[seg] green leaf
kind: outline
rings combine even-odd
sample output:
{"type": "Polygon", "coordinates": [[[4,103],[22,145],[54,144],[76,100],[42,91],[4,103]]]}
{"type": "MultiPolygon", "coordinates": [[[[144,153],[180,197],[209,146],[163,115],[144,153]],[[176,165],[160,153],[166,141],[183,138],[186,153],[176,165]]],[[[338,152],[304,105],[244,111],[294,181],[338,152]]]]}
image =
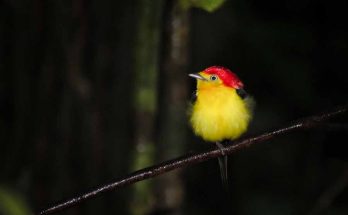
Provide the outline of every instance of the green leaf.
{"type": "Polygon", "coordinates": [[[224,0],[180,0],[180,2],[183,8],[187,9],[190,7],[195,7],[200,8],[209,12],[213,12],[222,6],[222,4],[226,1],[224,0]]]}
{"type": "Polygon", "coordinates": [[[26,203],[21,197],[21,196],[14,192],[2,186],[0,186],[0,214],[13,215],[31,215],[33,214],[26,203]]]}

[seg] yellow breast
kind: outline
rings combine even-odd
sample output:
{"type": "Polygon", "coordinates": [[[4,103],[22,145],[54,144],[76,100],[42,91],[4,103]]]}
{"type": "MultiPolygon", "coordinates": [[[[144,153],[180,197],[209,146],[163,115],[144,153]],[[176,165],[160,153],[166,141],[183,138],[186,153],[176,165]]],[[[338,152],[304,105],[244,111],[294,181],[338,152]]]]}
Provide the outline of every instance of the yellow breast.
{"type": "Polygon", "coordinates": [[[238,95],[235,89],[221,85],[216,85],[212,86],[208,86],[197,88],[197,99],[193,106],[190,122],[196,135],[200,136],[205,140],[214,142],[228,139],[232,140],[237,138],[248,129],[247,127],[251,118],[251,113],[244,101],[238,95]]]}

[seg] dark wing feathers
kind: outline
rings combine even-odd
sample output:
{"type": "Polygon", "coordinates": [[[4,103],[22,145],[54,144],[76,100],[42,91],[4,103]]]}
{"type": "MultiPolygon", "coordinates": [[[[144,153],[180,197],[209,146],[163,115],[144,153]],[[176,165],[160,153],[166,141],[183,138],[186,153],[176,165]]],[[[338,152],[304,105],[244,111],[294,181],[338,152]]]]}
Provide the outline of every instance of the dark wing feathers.
{"type": "Polygon", "coordinates": [[[246,91],[244,89],[240,88],[241,89],[236,89],[237,94],[243,99],[245,99],[248,95],[246,91]]]}

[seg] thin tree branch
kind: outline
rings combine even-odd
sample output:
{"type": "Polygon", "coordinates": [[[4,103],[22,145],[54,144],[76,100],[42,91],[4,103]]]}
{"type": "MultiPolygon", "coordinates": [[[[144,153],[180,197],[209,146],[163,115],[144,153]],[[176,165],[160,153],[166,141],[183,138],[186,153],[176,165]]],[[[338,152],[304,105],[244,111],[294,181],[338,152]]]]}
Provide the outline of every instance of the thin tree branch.
{"type": "Polygon", "coordinates": [[[329,119],[337,115],[342,114],[348,111],[348,105],[345,105],[319,115],[312,116],[298,120],[284,127],[257,136],[239,140],[230,145],[226,146],[223,150],[219,149],[213,149],[203,152],[184,156],[171,160],[143,169],[137,171],[115,181],[96,188],[88,192],[54,205],[46,209],[42,210],[39,214],[44,215],[50,214],[72,207],[86,200],[106,192],[113,190],[147,179],[157,176],[176,169],[182,168],[215,158],[222,156],[225,154],[230,154],[234,152],[250,146],[290,132],[295,130],[312,128],[318,126],[321,122],[329,119]]]}
{"type": "Polygon", "coordinates": [[[325,131],[348,131],[348,124],[338,123],[333,123],[319,122],[317,126],[316,125],[317,129],[319,129],[325,131]]]}

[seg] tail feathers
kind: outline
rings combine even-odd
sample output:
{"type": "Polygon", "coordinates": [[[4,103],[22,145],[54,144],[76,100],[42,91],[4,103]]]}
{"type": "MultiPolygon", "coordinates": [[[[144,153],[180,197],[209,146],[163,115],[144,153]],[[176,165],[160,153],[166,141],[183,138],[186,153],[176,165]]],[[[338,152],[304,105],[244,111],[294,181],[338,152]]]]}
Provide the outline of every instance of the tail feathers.
{"type": "Polygon", "coordinates": [[[223,187],[224,187],[227,192],[228,190],[228,156],[226,155],[224,155],[223,148],[224,150],[224,146],[221,143],[217,142],[216,142],[217,147],[222,151],[223,157],[218,157],[219,167],[220,167],[220,171],[223,187]]]}
{"type": "Polygon", "coordinates": [[[223,156],[218,158],[220,170],[221,177],[223,186],[225,190],[228,190],[228,168],[227,164],[228,158],[227,156],[223,156]]]}

